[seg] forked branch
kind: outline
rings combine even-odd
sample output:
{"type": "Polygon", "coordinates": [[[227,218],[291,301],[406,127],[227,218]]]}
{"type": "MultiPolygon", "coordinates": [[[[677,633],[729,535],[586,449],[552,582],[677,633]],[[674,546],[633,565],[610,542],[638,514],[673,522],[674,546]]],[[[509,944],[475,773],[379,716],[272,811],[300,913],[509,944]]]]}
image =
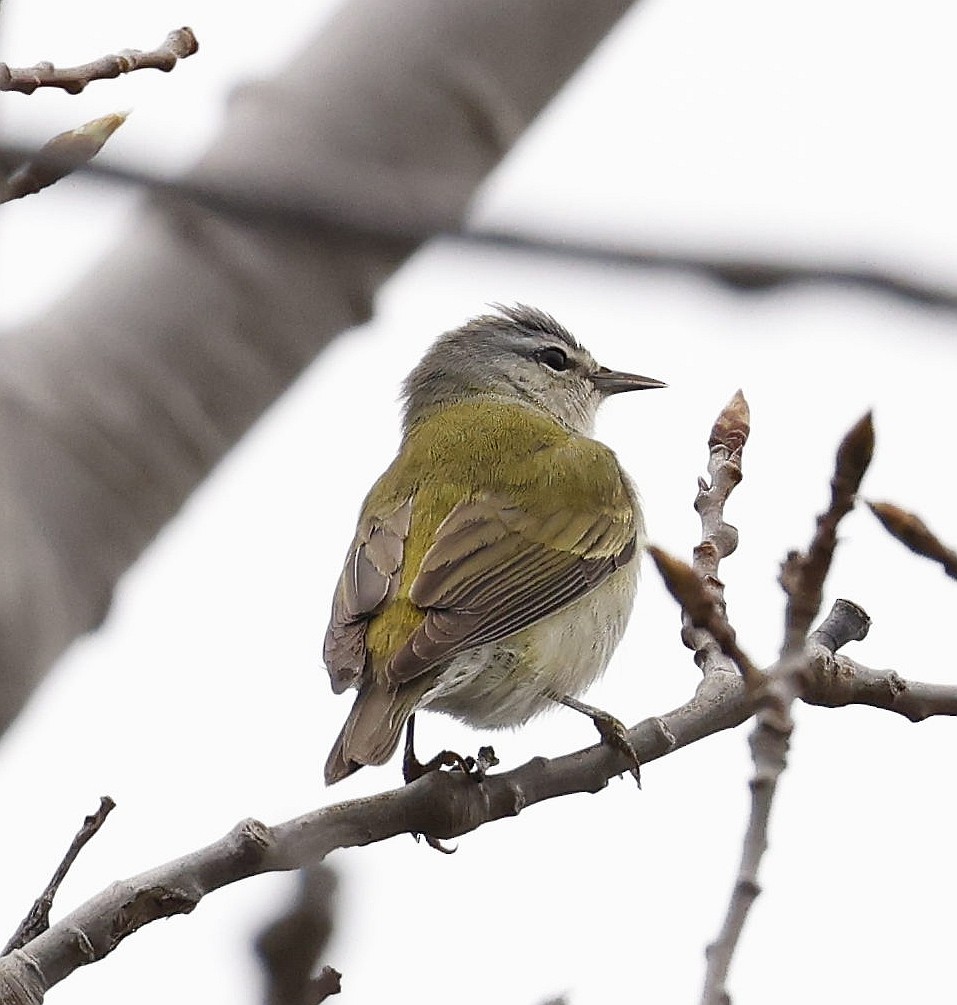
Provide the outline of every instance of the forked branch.
{"type": "MultiPolygon", "coordinates": [[[[793,721],[791,712],[794,701],[802,696],[814,680],[815,654],[807,635],[812,620],[820,607],[824,584],[836,548],[838,524],[854,505],[858,488],[873,455],[874,433],[869,413],[850,429],[838,448],[828,509],[817,518],[816,529],[806,553],[791,552],[782,567],[781,583],[787,595],[786,622],[780,660],[768,673],[756,695],[757,719],[749,740],[755,770],[750,782],[751,804],[738,870],[725,918],[717,938],[706,950],[707,963],[702,1005],[726,1005],[731,1000],[725,987],[730,964],[752,904],[760,892],[757,873],[768,845],[768,825],[778,779],[786,766],[793,721]]],[[[815,644],[829,650],[830,645],[866,635],[870,619],[854,604],[832,613],[815,635],[815,644]]]]}

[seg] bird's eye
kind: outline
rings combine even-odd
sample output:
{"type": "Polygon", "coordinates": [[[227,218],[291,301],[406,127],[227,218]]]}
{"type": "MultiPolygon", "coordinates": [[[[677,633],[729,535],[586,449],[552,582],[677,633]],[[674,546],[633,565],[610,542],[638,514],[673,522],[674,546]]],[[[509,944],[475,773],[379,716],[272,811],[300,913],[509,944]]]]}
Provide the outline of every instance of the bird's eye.
{"type": "Polygon", "coordinates": [[[565,371],[569,366],[569,360],[567,354],[561,349],[557,347],[548,347],[538,351],[536,358],[543,364],[556,371],[565,371]]]}

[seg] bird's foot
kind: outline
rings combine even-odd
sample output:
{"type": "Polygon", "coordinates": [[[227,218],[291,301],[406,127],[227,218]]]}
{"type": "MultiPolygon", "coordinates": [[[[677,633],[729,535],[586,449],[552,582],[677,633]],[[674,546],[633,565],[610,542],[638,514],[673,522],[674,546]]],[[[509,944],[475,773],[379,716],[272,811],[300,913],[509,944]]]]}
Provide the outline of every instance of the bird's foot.
{"type": "Polygon", "coordinates": [[[426,762],[420,762],[414,752],[414,716],[407,721],[403,761],[403,778],[407,785],[428,773],[445,768],[462,772],[482,782],[488,769],[499,763],[493,748],[489,746],[482,746],[475,757],[469,756],[464,757],[456,752],[449,750],[441,751],[426,762]]]}
{"type": "Polygon", "coordinates": [[[632,765],[629,770],[639,788],[641,787],[640,764],[637,753],[628,737],[626,728],[621,721],[609,713],[580,701],[570,696],[563,696],[557,700],[562,704],[589,717],[598,731],[603,743],[624,754],[632,765]]]}
{"type": "Polygon", "coordinates": [[[480,747],[474,760],[474,765],[473,774],[477,781],[483,781],[489,769],[501,763],[490,745],[480,747]]]}
{"type": "Polygon", "coordinates": [[[410,747],[407,747],[403,756],[403,777],[407,785],[424,775],[434,771],[440,770],[445,767],[471,774],[476,766],[476,760],[472,757],[464,757],[451,750],[443,750],[424,763],[419,761],[410,747]]]}
{"type": "MultiPolygon", "coordinates": [[[[414,753],[414,716],[407,721],[405,744],[403,755],[403,779],[409,784],[426,774],[447,767],[454,771],[460,771],[480,782],[483,780],[488,769],[499,763],[492,746],[482,746],[475,757],[463,757],[454,751],[446,750],[440,752],[425,763],[420,762],[414,753]]],[[[452,854],[457,849],[447,847],[438,839],[428,835],[412,833],[416,841],[423,836],[429,847],[444,854],[452,854]]]]}

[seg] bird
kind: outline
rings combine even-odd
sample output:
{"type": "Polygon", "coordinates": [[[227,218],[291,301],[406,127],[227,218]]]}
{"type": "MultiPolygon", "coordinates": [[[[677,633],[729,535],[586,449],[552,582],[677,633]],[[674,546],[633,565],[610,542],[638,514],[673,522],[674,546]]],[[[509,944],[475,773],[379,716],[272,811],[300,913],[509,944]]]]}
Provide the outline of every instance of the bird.
{"type": "Polygon", "coordinates": [[[634,603],[645,526],[636,490],[611,449],[591,437],[597,408],[612,394],[668,386],[661,381],[600,366],[582,344],[549,313],[523,304],[493,305],[492,310],[438,337],[404,381],[402,436],[397,456],[366,496],[334,595],[322,652],[335,694],[354,687],[358,693],[324,767],[327,786],[366,766],[384,764],[394,755],[406,727],[405,779],[411,781],[430,766],[463,762],[457,753],[444,752],[422,767],[412,751],[414,714],[421,709],[443,712],[481,730],[516,727],[559,702],[591,715],[605,738],[608,722],[621,723],[577,699],[604,671],[624,631],[634,603]]]}

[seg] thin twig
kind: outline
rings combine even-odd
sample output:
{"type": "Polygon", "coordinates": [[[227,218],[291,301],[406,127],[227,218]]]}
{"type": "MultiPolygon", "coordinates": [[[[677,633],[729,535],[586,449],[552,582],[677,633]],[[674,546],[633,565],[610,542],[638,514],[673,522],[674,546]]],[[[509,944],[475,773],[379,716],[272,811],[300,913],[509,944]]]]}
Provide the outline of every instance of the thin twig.
{"type": "MultiPolygon", "coordinates": [[[[733,631],[727,619],[723,582],[718,578],[719,562],[736,551],[738,541],[738,530],[724,520],[724,508],[730,494],[743,477],[742,466],[743,452],[750,430],[750,414],[747,402],[740,388],[717,417],[708,440],[709,452],[708,472],[710,483],[698,478],[698,491],[694,504],[702,525],[702,541],[694,548],[693,567],[708,593],[715,608],[715,616],[723,621],[733,640],[733,631]]],[[[693,651],[696,664],[706,674],[719,666],[721,654],[730,655],[705,627],[706,621],[693,622],[685,608],[681,637],[685,646],[693,651]]]]}
{"type": "MultiPolygon", "coordinates": [[[[82,173],[121,184],[139,186],[166,197],[186,201],[237,222],[311,234],[346,233],[413,246],[431,239],[442,238],[461,245],[491,248],[501,251],[531,252],[579,262],[694,273],[745,295],[795,285],[825,284],[864,290],[895,297],[920,306],[957,311],[957,291],[944,287],[932,287],[912,278],[871,269],[820,265],[796,261],[769,262],[758,259],[721,259],[689,254],[665,254],[655,250],[584,241],[568,236],[547,237],[490,227],[462,229],[458,220],[445,216],[429,216],[418,206],[414,215],[398,217],[393,206],[384,211],[371,204],[344,208],[341,202],[270,189],[242,189],[208,185],[193,181],[164,179],[140,169],[94,161],[83,166],[82,173]]],[[[38,157],[37,148],[0,142],[0,161],[18,162],[38,157]]]]}
{"type": "Polygon", "coordinates": [[[87,816],[49,882],[20,924],[0,954],[0,958],[25,945],[49,927],[49,914],[58,889],[85,844],[99,831],[109,814],[115,807],[114,801],[108,796],[102,796],[97,810],[91,815],[87,816]]]}
{"type": "Polygon", "coordinates": [[[129,49],[101,57],[94,61],[74,67],[58,69],[49,62],[41,62],[29,68],[12,68],[0,61],[0,91],[14,91],[28,95],[43,87],[59,88],[71,94],[78,94],[93,80],[112,79],[124,74],[143,69],[155,69],[165,72],[171,71],[179,59],[187,58],[198,51],[198,43],[192,29],[184,27],[170,32],[158,48],[147,51],[129,49]]]}
{"type": "Polygon", "coordinates": [[[808,638],[808,643],[813,646],[821,646],[833,655],[845,645],[852,641],[864,641],[871,627],[871,619],[860,605],[845,599],[837,599],[828,614],[819,626],[808,638]]]}
{"type": "MultiPolygon", "coordinates": [[[[791,552],[783,565],[780,580],[787,595],[786,623],[780,659],[768,673],[756,697],[758,707],[754,729],[748,738],[755,770],[750,781],[751,805],[738,870],[725,918],[717,938],[706,950],[707,965],[702,998],[703,1005],[728,1005],[730,999],[726,987],[730,965],[751,907],[759,892],[758,871],[768,844],[769,819],[778,780],[786,766],[790,739],[793,730],[792,705],[813,685],[816,649],[827,651],[849,632],[853,611],[832,612],[816,634],[815,645],[810,644],[806,634],[821,603],[824,582],[834,556],[839,522],[853,507],[856,493],[873,454],[874,432],[869,413],[853,426],[838,447],[828,509],[818,517],[815,532],[806,553],[791,552]]],[[[847,638],[866,631],[867,625],[861,624],[847,638]]]]}
{"type": "Polygon", "coordinates": [[[93,158],[111,136],[127,118],[127,113],[113,113],[93,120],[74,129],[57,135],[44,145],[36,158],[15,165],[7,175],[0,179],[0,204],[33,194],[55,183],[93,158]]]}
{"type": "Polygon", "coordinates": [[[904,510],[891,503],[883,502],[867,503],[867,505],[888,532],[912,551],[917,554],[940,563],[950,578],[957,579],[957,552],[944,545],[939,539],[916,514],[904,510]]]}
{"type": "Polygon", "coordinates": [[[671,594],[680,604],[687,630],[696,632],[703,641],[700,652],[707,648],[712,671],[716,668],[718,655],[724,656],[738,668],[747,686],[754,691],[763,682],[763,674],[737,643],[736,634],[729,622],[722,605],[715,599],[714,578],[706,584],[694,568],[655,546],[648,546],[647,550],[671,594]]]}
{"type": "Polygon", "coordinates": [[[871,414],[867,413],[849,430],[839,446],[831,483],[831,498],[827,510],[818,516],[815,533],[806,553],[791,552],[782,565],[780,582],[787,596],[786,619],[782,656],[797,654],[802,650],[808,630],[821,605],[823,584],[830,567],[837,541],[837,527],[841,520],[853,507],[860,483],[873,455],[874,432],[871,414]]]}
{"type": "Polygon", "coordinates": [[[308,866],[300,870],[297,894],[294,902],[284,915],[268,926],[256,940],[256,950],[263,964],[267,980],[266,1005],[317,1005],[330,996],[340,992],[340,973],[331,967],[323,967],[315,978],[311,973],[333,932],[333,906],[336,884],[335,874],[324,864],[308,866]]]}

